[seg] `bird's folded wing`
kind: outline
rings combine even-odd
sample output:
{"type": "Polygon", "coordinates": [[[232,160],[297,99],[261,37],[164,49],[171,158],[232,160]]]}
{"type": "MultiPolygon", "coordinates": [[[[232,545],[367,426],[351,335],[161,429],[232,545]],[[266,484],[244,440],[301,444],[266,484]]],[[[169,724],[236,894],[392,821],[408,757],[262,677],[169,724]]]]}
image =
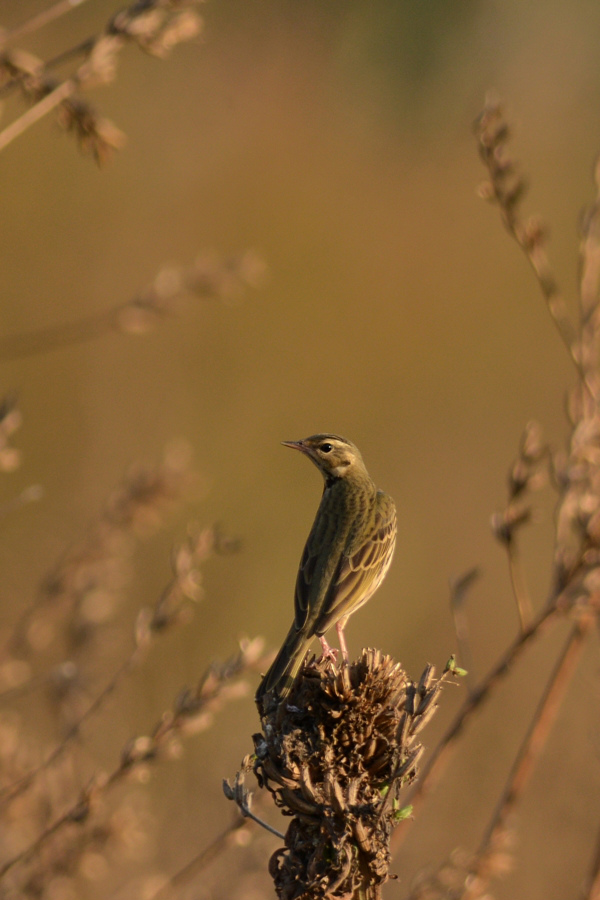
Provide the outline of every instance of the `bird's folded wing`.
{"type": "Polygon", "coordinates": [[[394,507],[390,504],[379,511],[369,536],[353,553],[341,557],[336,575],[315,630],[317,634],[323,634],[343,617],[352,613],[370,598],[383,579],[391,562],[394,550],[396,537],[396,516],[394,507]]]}
{"type": "Polygon", "coordinates": [[[335,509],[328,509],[322,505],[319,510],[312,529],[307,540],[301,559],[295,587],[295,627],[300,631],[311,616],[315,614],[322,603],[337,570],[343,546],[335,547],[337,526],[335,509]]]}

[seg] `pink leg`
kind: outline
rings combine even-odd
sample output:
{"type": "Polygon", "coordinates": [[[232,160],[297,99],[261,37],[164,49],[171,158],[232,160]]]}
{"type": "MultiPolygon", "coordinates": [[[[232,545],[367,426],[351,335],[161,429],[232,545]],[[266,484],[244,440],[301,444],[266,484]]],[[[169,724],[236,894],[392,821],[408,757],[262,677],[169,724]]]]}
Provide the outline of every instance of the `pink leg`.
{"type": "Polygon", "coordinates": [[[319,639],[321,644],[322,652],[322,659],[326,660],[330,660],[335,663],[337,659],[337,650],[331,647],[326,640],[324,636],[320,636],[319,639]]]}
{"type": "Polygon", "coordinates": [[[341,653],[344,662],[348,663],[349,659],[347,647],[343,631],[347,622],[347,617],[340,619],[336,626],[341,653]]]}

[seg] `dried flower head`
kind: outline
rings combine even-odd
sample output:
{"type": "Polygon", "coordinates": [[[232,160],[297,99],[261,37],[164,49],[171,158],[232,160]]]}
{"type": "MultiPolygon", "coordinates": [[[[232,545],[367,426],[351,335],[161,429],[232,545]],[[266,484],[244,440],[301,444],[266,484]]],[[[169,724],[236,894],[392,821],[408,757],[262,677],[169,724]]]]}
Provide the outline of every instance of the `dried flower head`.
{"type": "Polygon", "coordinates": [[[268,699],[262,717],[263,733],[254,736],[256,756],[254,769],[260,785],[271,793],[277,806],[292,819],[285,838],[285,846],[274,853],[269,864],[278,897],[291,900],[354,896],[354,890],[366,890],[364,897],[379,898],[382,885],[388,880],[390,860],[389,842],[394,825],[408,814],[399,804],[400,788],[414,780],[422,747],[415,739],[419,730],[432,715],[442,679],[435,679],[433,667],[428,666],[418,684],[411,681],[399,664],[377,650],[365,650],[356,662],[337,669],[327,660],[313,661],[306,666],[282,706],[275,697],[268,699]]]}

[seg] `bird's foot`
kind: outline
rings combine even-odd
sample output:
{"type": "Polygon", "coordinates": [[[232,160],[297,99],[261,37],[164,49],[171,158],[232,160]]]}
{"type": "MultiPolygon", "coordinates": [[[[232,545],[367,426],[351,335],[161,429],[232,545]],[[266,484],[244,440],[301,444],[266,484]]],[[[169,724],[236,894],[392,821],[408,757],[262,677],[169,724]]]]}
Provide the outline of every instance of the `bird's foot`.
{"type": "Polygon", "coordinates": [[[330,646],[324,637],[319,638],[321,644],[322,652],[321,660],[327,661],[331,661],[335,664],[337,661],[338,650],[330,646]]]}

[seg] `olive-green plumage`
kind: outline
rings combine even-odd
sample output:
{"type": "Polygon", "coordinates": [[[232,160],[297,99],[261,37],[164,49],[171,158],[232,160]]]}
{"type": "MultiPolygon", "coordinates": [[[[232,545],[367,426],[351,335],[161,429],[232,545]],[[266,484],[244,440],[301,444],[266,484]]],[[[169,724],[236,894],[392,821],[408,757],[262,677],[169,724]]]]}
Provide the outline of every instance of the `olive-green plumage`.
{"type": "Polygon", "coordinates": [[[392,498],[378,490],[369,475],[357,447],[348,440],[334,434],[317,434],[298,442],[283,442],[287,446],[300,450],[319,468],[325,480],[323,496],[300,562],[295,591],[295,619],[282,647],[258,688],[256,698],[259,703],[265,695],[273,691],[282,699],[288,694],[313,637],[319,637],[325,654],[333,654],[324,637],[326,631],[336,624],[343,658],[348,659],[343,631],[348,617],[367,601],[380,585],[391,563],[396,540],[396,510],[392,498]]]}

